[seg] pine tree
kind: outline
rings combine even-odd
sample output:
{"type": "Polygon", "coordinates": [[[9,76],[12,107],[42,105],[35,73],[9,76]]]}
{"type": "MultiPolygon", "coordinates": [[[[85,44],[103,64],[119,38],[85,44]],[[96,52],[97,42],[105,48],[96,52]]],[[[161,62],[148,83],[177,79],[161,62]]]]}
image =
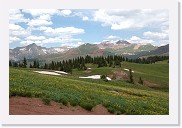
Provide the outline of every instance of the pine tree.
{"type": "Polygon", "coordinates": [[[129,74],[130,82],[133,83],[134,83],[132,72],[131,68],[130,70],[129,68],[129,74]]]}
{"type": "Polygon", "coordinates": [[[17,62],[13,62],[13,67],[18,67],[18,63],[17,62]]]}
{"type": "Polygon", "coordinates": [[[30,62],[30,68],[33,68],[32,64],[30,62]]]}
{"type": "Polygon", "coordinates": [[[25,57],[24,56],[23,64],[23,68],[26,68],[27,64],[27,61],[25,57]]]}
{"type": "Polygon", "coordinates": [[[140,76],[138,83],[143,85],[143,81],[141,77],[140,76]]]}
{"type": "Polygon", "coordinates": [[[48,66],[45,62],[44,67],[44,69],[48,69],[48,66]]]}
{"type": "Polygon", "coordinates": [[[9,65],[11,68],[12,64],[11,60],[9,60],[9,61],[9,65]]]}
{"type": "Polygon", "coordinates": [[[109,66],[110,68],[113,64],[113,61],[109,61],[109,66]]]}
{"type": "Polygon", "coordinates": [[[33,68],[37,68],[37,64],[36,60],[34,60],[33,67],[33,68]]]}

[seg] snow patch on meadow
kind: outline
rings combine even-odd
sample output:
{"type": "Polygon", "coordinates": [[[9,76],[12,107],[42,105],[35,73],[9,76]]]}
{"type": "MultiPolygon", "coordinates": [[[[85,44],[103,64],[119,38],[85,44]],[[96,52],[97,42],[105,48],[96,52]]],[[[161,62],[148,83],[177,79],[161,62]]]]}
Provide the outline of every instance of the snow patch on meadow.
{"type": "Polygon", "coordinates": [[[54,72],[62,74],[67,74],[65,75],[69,74],[63,71],[54,71],[54,72]]]}
{"type": "MultiPolygon", "coordinates": [[[[101,75],[91,75],[93,76],[81,77],[78,78],[85,78],[96,79],[100,79],[101,77],[101,75]]],[[[107,80],[111,80],[111,78],[107,77],[106,78],[107,80]]]]}
{"type": "Polygon", "coordinates": [[[54,75],[61,75],[59,74],[54,72],[44,71],[33,71],[41,74],[54,75]]]}
{"type": "MultiPolygon", "coordinates": [[[[125,69],[123,70],[128,71],[130,70],[125,68],[125,69]]],[[[131,72],[133,72],[134,73],[133,69],[131,72]]]]}

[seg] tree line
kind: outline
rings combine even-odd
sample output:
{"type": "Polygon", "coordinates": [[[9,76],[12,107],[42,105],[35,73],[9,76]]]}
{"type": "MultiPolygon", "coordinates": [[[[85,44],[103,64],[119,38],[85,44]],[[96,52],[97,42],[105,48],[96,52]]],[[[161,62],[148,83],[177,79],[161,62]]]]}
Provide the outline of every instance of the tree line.
{"type": "Polygon", "coordinates": [[[101,56],[93,57],[88,55],[84,57],[82,57],[82,56],[67,60],[57,61],[58,62],[53,61],[50,63],[39,64],[39,60],[35,60],[28,65],[30,66],[27,66],[27,59],[24,57],[23,61],[17,62],[14,61],[14,62],[10,60],[9,62],[9,66],[27,68],[27,67],[32,68],[37,68],[53,70],[58,70],[67,72],[72,73],[73,68],[74,69],[83,70],[87,70],[86,64],[90,63],[91,64],[96,64],[98,68],[103,67],[112,67],[114,68],[118,66],[119,67],[121,67],[121,62],[123,61],[135,63],[144,64],[151,64],[156,62],[158,61],[167,60],[170,58],[167,56],[153,56],[146,58],[129,59],[126,57],[117,55],[104,57],[105,56],[101,56]]]}

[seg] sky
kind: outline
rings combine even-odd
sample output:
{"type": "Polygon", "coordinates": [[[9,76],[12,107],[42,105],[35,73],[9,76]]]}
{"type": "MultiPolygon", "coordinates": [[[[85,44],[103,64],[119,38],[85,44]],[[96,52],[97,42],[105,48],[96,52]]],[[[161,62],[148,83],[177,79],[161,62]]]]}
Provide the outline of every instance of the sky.
{"type": "Polygon", "coordinates": [[[58,47],[67,46],[76,47],[82,44],[86,43],[97,44],[104,41],[126,40],[132,43],[150,43],[156,46],[161,46],[169,43],[169,17],[168,10],[139,9],[134,10],[118,9],[109,10],[99,9],[91,9],[93,10],[83,9],[81,10],[75,9],[27,9],[11,9],[9,12],[9,44],[10,48],[20,47],[28,45],[34,43],[40,46],[47,47],[47,48],[54,47],[58,47]]]}

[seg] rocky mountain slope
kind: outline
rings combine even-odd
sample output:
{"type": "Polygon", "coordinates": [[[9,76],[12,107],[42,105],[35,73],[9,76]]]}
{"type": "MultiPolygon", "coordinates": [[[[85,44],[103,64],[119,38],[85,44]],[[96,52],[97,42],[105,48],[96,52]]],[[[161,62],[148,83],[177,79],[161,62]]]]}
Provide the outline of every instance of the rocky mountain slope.
{"type": "Polygon", "coordinates": [[[120,40],[116,41],[109,41],[101,42],[97,44],[92,44],[86,43],[74,48],[70,47],[66,47],[48,48],[42,47],[35,44],[31,44],[27,46],[23,47],[18,47],[14,49],[10,49],[9,52],[9,59],[12,60],[16,61],[21,60],[25,57],[28,59],[38,58],[39,59],[49,61],[54,60],[54,61],[58,60],[69,59],[80,56],[84,56],[88,55],[93,56],[99,56],[116,55],[133,56],[138,57],[146,55],[149,55],[149,53],[155,53],[155,50],[157,50],[156,53],[157,55],[157,51],[161,51],[158,53],[166,53],[163,51],[169,51],[169,49],[161,48],[156,47],[150,44],[135,43],[135,44],[129,42],[124,40],[120,40]]]}

